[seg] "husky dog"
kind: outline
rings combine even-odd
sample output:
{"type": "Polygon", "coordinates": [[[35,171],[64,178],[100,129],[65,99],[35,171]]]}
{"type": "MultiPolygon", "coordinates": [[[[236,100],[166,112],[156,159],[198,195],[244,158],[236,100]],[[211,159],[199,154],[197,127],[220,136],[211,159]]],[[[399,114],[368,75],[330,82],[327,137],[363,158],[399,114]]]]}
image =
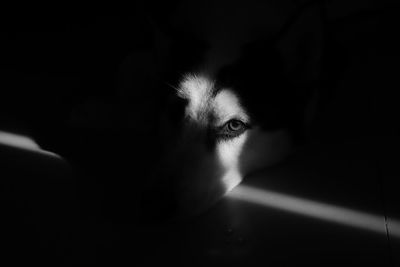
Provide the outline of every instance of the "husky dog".
{"type": "MultiPolygon", "coordinates": [[[[165,209],[176,215],[197,214],[207,209],[227,192],[240,183],[245,176],[263,168],[271,166],[281,161],[305,140],[309,120],[319,74],[321,49],[321,24],[315,9],[306,8],[295,15],[274,38],[262,38],[243,46],[236,52],[224,57],[227,51],[216,49],[202,57],[204,61],[186,71],[179,68],[178,77],[165,81],[163,91],[168,92],[167,103],[161,111],[162,116],[159,126],[155,131],[161,133],[158,140],[161,145],[159,149],[160,159],[143,195],[143,205],[155,209],[165,209]],[[219,60],[215,58],[229,58],[229,60],[219,60]]],[[[178,48],[178,53],[185,50],[178,48]]],[[[185,43],[180,48],[189,44],[185,43]]]]}
{"type": "MultiPolygon", "coordinates": [[[[322,37],[321,22],[317,8],[309,6],[301,9],[273,36],[260,37],[233,47],[227,42],[212,46],[195,39],[178,37],[175,42],[155,51],[141,51],[128,57],[121,67],[120,88],[116,114],[111,121],[124,125],[119,138],[111,141],[110,152],[104,152],[104,140],[110,140],[110,135],[98,136],[99,140],[94,142],[90,150],[98,149],[97,158],[93,160],[94,168],[100,170],[112,160],[117,167],[107,173],[100,171],[98,176],[103,176],[109,191],[113,184],[117,184],[110,199],[124,198],[117,203],[128,203],[123,196],[130,195],[139,196],[141,214],[172,217],[198,214],[206,210],[250,174],[280,162],[305,140],[310,119],[319,75],[322,37]],[[119,166],[127,166],[132,175],[126,175],[119,166]],[[103,144],[99,150],[98,142],[103,144]]],[[[121,207],[123,214],[127,209],[121,207]]],[[[94,136],[87,139],[93,141],[94,136]]]]}

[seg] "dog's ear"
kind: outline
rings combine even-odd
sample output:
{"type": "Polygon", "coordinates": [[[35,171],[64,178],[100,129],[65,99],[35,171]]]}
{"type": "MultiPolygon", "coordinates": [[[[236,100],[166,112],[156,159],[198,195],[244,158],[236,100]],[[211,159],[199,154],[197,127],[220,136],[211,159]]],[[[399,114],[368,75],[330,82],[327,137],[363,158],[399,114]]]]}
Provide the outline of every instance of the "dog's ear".
{"type": "Polygon", "coordinates": [[[323,33],[323,27],[321,15],[321,7],[317,4],[312,4],[299,9],[286,24],[281,31],[277,38],[276,47],[281,56],[286,73],[291,80],[296,83],[312,83],[318,81],[320,75],[322,51],[323,33]]]}
{"type": "Polygon", "coordinates": [[[312,125],[316,115],[319,95],[319,88],[322,74],[321,70],[322,66],[323,40],[323,28],[322,9],[321,5],[311,0],[312,4],[304,4],[287,23],[278,36],[276,40],[276,47],[282,61],[285,75],[289,82],[294,85],[296,98],[295,102],[299,109],[298,115],[303,117],[297,121],[300,123],[294,128],[300,144],[311,136],[312,125]]]}

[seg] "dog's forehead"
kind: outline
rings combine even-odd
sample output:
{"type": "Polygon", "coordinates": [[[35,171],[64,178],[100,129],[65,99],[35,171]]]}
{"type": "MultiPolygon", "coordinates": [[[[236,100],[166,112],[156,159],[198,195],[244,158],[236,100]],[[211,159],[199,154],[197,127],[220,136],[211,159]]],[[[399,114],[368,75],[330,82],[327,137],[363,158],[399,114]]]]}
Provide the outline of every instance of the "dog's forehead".
{"type": "Polygon", "coordinates": [[[203,75],[199,75],[189,74],[184,77],[180,83],[177,92],[178,96],[184,99],[188,99],[188,106],[186,112],[193,118],[198,118],[203,117],[204,114],[208,113],[210,107],[210,103],[214,93],[215,89],[214,82],[209,78],[203,75]]]}
{"type": "Polygon", "coordinates": [[[233,117],[236,117],[248,121],[248,117],[240,102],[239,97],[229,88],[217,88],[214,81],[208,77],[203,75],[186,75],[182,81],[178,89],[178,95],[183,98],[188,100],[189,103],[186,111],[189,116],[197,120],[204,119],[214,118],[216,123],[225,121],[233,117]]]}
{"type": "Polygon", "coordinates": [[[249,118],[247,112],[244,108],[240,102],[238,95],[234,93],[231,89],[227,88],[223,88],[218,91],[212,103],[214,113],[218,121],[225,121],[234,117],[242,120],[248,122],[249,118]]]}
{"type": "Polygon", "coordinates": [[[188,100],[191,104],[195,106],[199,105],[203,102],[211,97],[215,89],[214,86],[214,82],[210,78],[203,75],[187,74],[182,80],[179,85],[178,90],[178,96],[188,100]]]}

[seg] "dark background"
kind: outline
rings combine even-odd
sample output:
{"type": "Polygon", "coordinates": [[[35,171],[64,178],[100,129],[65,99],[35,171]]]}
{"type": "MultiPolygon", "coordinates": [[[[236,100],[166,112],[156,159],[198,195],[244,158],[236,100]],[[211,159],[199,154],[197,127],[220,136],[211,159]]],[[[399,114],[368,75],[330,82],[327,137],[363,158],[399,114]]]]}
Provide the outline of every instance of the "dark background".
{"type": "MultiPolygon", "coordinates": [[[[161,27],[169,28],[168,13],[177,3],[164,4],[152,3],[143,4],[139,2],[130,7],[130,14],[118,15],[105,15],[99,12],[64,12],[60,9],[25,12],[15,9],[10,9],[1,20],[0,78],[1,82],[0,125],[4,128],[14,128],[31,132],[41,141],[41,137],[53,129],[63,125],[69,117],[72,110],[90,98],[110,99],[117,97],[119,68],[122,62],[129,54],[151,48],[154,44],[152,30],[147,17],[153,17],[161,27]]],[[[396,77],[398,61],[397,15],[398,9],[386,1],[326,1],[326,11],[325,18],[327,39],[325,50],[325,65],[323,70],[327,87],[322,89],[323,103],[318,128],[331,139],[349,136],[392,134],[398,134],[396,119],[397,109],[396,92],[398,84],[396,77]]],[[[193,8],[189,12],[196,12],[193,8]]]]}
{"type": "MultiPolygon", "coordinates": [[[[51,10],[24,10],[17,8],[4,9],[0,22],[0,129],[25,133],[34,137],[43,147],[70,157],[71,150],[78,149],[81,158],[94,157],[89,163],[98,166],[111,160],[103,157],[99,162],[100,156],[90,150],[100,142],[103,149],[115,145],[105,130],[111,127],[98,109],[87,104],[94,99],[101,101],[118,99],[118,79],[120,66],[124,59],[133,53],[150,52],[154,44],[152,29],[148,22],[148,16],[152,17],[167,31],[171,31],[168,17],[177,3],[160,4],[155,2],[136,2],[128,9],[129,13],[116,15],[93,10],[71,11],[58,7],[51,10]],[[94,124],[84,124],[82,128],[89,128],[85,138],[76,138],[77,133],[85,135],[83,131],[70,131],[67,123],[73,110],[81,107],[87,105],[95,114],[94,124]],[[99,133],[93,138],[92,132],[99,133]]],[[[315,124],[313,135],[315,139],[328,143],[340,143],[346,140],[374,138],[374,147],[391,146],[389,136],[397,140],[399,132],[398,116],[399,112],[398,95],[399,85],[398,74],[400,42],[398,36],[400,23],[398,19],[400,9],[390,1],[344,1],[326,1],[325,25],[326,29],[325,58],[323,71],[324,83],[321,93],[321,103],[315,124]]],[[[31,258],[17,260],[25,263],[34,260],[58,261],[69,253],[70,245],[67,232],[61,231],[62,227],[70,227],[69,223],[75,215],[74,204],[75,185],[70,183],[68,171],[61,171],[65,166],[52,165],[54,169],[44,166],[41,160],[36,161],[15,152],[6,151],[2,148],[0,159],[6,163],[1,166],[10,172],[9,180],[4,178],[5,214],[12,219],[5,221],[9,230],[3,242],[10,259],[21,257],[19,251],[31,258]],[[38,237],[42,238],[40,248],[36,248],[38,237]],[[52,177],[62,177],[54,183],[52,177]]],[[[127,248],[112,236],[112,230],[103,231],[103,223],[93,225],[93,217],[103,211],[87,211],[98,204],[96,199],[88,199],[94,194],[85,199],[86,203],[81,208],[86,217],[78,232],[84,238],[78,238],[83,254],[78,254],[90,262],[90,255],[101,255],[109,250],[110,239],[117,243],[114,254],[107,254],[106,258],[112,263],[116,255],[129,255],[127,248]]],[[[385,154],[383,162],[391,162],[387,172],[388,184],[398,185],[395,157],[385,154]]],[[[396,186],[391,186],[391,207],[394,215],[398,215],[396,186]]],[[[92,191],[94,177],[85,177],[86,181],[78,194],[86,194],[89,187],[92,191]]],[[[150,254],[157,237],[148,240],[145,236],[138,239],[146,245],[150,254]]],[[[185,7],[196,14],[195,1],[193,6],[185,7]]],[[[111,169],[101,177],[107,179],[107,174],[116,174],[111,169]]],[[[167,234],[174,240],[173,231],[167,234]]],[[[117,139],[118,146],[125,142],[117,139]]],[[[115,185],[114,189],[121,190],[121,186],[115,185]]],[[[102,181],[100,187],[109,186],[102,181]]],[[[397,149],[391,148],[393,154],[397,153],[397,149]]],[[[223,8],[216,13],[225,13],[223,8]]],[[[188,25],[185,31],[191,31],[188,25]]]]}

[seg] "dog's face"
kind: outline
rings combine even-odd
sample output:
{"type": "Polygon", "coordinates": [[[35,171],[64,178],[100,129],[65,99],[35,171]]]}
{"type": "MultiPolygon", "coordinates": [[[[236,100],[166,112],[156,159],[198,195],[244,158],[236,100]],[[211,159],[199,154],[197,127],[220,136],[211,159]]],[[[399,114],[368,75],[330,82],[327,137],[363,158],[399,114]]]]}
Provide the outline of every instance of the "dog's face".
{"type": "MultiPolygon", "coordinates": [[[[181,72],[180,80],[170,84],[168,89],[172,92],[165,110],[161,110],[160,139],[163,146],[160,150],[161,159],[152,177],[149,190],[153,191],[151,198],[156,194],[162,196],[152,202],[164,208],[167,204],[171,212],[180,215],[198,214],[208,208],[241,181],[248,174],[280,162],[291,152],[293,140],[293,130],[302,123],[304,108],[303,92],[299,94],[298,88],[304,89],[302,84],[296,89],[297,75],[307,76],[308,73],[314,73],[315,54],[304,60],[303,56],[294,61],[296,47],[289,36],[287,40],[288,46],[282,46],[281,51],[275,49],[265,41],[258,42],[243,49],[232,58],[232,50],[212,52],[217,58],[209,55],[204,57],[205,61],[194,71],[181,72]],[[294,76],[295,83],[288,82],[294,76]],[[289,47],[284,54],[279,53],[289,47]],[[218,59],[230,59],[223,62],[218,59]],[[222,55],[228,53],[227,58],[222,55]]],[[[295,27],[292,36],[299,32],[295,27]]]]}
{"type": "Polygon", "coordinates": [[[244,107],[240,95],[232,88],[221,86],[210,77],[204,74],[199,73],[185,75],[176,88],[169,107],[165,112],[161,122],[165,146],[163,158],[160,165],[161,173],[158,179],[159,188],[164,191],[161,195],[172,194],[168,197],[173,198],[173,211],[180,215],[197,214],[209,207],[227,192],[240,183],[244,176],[261,168],[269,166],[278,162],[290,152],[291,140],[285,128],[272,131],[265,131],[251,114],[251,107],[244,107]]]}

